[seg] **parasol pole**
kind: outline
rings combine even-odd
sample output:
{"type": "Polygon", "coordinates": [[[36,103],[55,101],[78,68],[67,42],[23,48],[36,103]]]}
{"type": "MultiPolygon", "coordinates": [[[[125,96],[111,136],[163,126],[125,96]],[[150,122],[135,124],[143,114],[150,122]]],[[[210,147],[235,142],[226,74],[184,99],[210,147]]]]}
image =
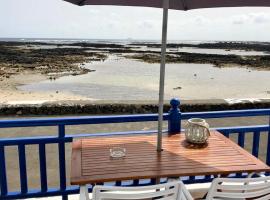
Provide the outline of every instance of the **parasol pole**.
{"type": "Polygon", "coordinates": [[[168,14],[169,4],[169,0],[163,0],[163,15],[162,34],[162,41],[161,54],[160,73],[159,92],[159,107],[158,126],[157,146],[157,151],[160,152],[162,151],[162,132],[163,118],[163,114],[164,94],[164,88],[165,70],[166,54],[167,36],[167,32],[168,14]]]}

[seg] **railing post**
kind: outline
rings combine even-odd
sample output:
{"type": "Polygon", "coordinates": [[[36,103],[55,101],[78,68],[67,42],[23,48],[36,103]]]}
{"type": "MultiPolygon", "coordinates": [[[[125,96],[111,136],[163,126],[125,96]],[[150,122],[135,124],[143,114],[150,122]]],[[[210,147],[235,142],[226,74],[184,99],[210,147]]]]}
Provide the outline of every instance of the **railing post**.
{"type": "Polygon", "coordinates": [[[40,179],[41,187],[41,191],[45,193],[46,192],[48,191],[47,176],[47,169],[46,165],[47,167],[46,160],[46,148],[45,144],[39,144],[39,155],[40,171],[40,179]]]}
{"type": "MultiPolygon", "coordinates": [[[[270,114],[269,116],[269,123],[268,132],[267,147],[266,163],[269,167],[270,163],[270,114]]],[[[265,174],[269,176],[270,174],[269,172],[265,172],[267,173],[265,174]]]]}
{"type": "Polygon", "coordinates": [[[180,132],[181,130],[181,112],[179,108],[180,102],[180,100],[176,98],[174,98],[170,100],[171,108],[169,111],[168,128],[168,133],[171,134],[176,134],[180,132]]]}
{"type": "MultiPolygon", "coordinates": [[[[64,140],[65,136],[65,125],[59,125],[58,128],[58,136],[60,140],[58,144],[59,160],[59,166],[60,184],[60,189],[63,193],[66,189],[66,173],[65,156],[65,144],[64,140]]],[[[66,195],[62,195],[62,200],[67,200],[68,198],[68,196],[66,195]]]]}
{"type": "Polygon", "coordinates": [[[25,145],[23,144],[19,145],[18,144],[19,160],[19,165],[20,177],[21,193],[26,194],[28,191],[27,175],[26,158],[25,145]]]}
{"type": "MultiPolygon", "coordinates": [[[[269,165],[270,165],[270,114],[269,116],[269,121],[268,134],[268,138],[267,149],[267,153],[266,164],[269,165]]],[[[267,174],[269,175],[269,171],[267,174]]]]}
{"type": "Polygon", "coordinates": [[[4,145],[3,147],[0,143],[0,200],[3,196],[7,195],[8,189],[7,182],[6,167],[5,156],[5,152],[4,145]]]}
{"type": "Polygon", "coordinates": [[[252,152],[253,155],[258,158],[259,154],[260,137],[260,131],[254,131],[253,135],[253,139],[252,152]]]}

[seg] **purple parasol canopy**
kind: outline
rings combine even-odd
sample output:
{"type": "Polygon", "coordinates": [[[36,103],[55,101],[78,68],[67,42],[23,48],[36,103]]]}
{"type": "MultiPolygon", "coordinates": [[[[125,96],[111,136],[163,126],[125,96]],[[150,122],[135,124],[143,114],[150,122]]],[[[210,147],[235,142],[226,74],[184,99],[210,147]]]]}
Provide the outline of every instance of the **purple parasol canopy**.
{"type": "MultiPolygon", "coordinates": [[[[268,0],[170,0],[169,5],[169,9],[182,10],[187,10],[203,8],[229,7],[265,7],[270,6],[270,1],[268,0]]],[[[163,8],[163,0],[64,0],[77,5],[110,5],[127,6],[131,6],[150,7],[163,8]]]]}
{"type": "Polygon", "coordinates": [[[161,57],[160,70],[159,95],[159,107],[158,126],[157,149],[158,153],[162,151],[162,129],[163,115],[164,95],[165,71],[166,55],[167,33],[168,9],[183,10],[187,10],[203,8],[233,7],[270,7],[270,0],[64,0],[66,1],[80,6],[89,5],[104,5],[127,6],[152,7],[157,8],[163,8],[163,14],[162,37],[161,57]]]}

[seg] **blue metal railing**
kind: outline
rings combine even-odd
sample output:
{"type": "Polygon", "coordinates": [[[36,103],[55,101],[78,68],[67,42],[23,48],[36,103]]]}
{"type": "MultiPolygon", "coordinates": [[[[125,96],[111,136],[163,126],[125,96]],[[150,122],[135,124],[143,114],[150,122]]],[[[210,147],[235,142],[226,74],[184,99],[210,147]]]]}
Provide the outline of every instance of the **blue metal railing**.
{"type": "MultiPolygon", "coordinates": [[[[155,130],[147,131],[134,131],[107,133],[93,133],[66,135],[65,128],[68,125],[97,124],[135,122],[149,122],[158,120],[158,114],[144,114],[140,115],[129,115],[107,116],[81,117],[50,118],[36,119],[0,120],[0,128],[54,126],[58,127],[58,136],[52,136],[27,137],[13,138],[0,138],[0,199],[15,199],[37,197],[60,196],[64,199],[68,199],[68,194],[75,194],[79,192],[79,186],[67,186],[66,167],[66,163],[65,152],[66,154],[65,144],[73,142],[73,138],[86,136],[90,137],[95,136],[102,136],[130,134],[151,134],[156,132],[155,130]],[[6,155],[5,149],[9,146],[17,147],[18,151],[19,170],[20,180],[20,191],[10,191],[8,187],[8,182],[6,162],[6,155]],[[30,145],[38,145],[40,189],[35,189],[29,188],[27,170],[26,147],[30,145]],[[48,144],[57,144],[58,148],[59,176],[59,186],[56,188],[51,188],[48,184],[46,154],[46,148],[48,144]]],[[[180,102],[174,98],[171,102],[172,107],[168,113],[164,114],[164,120],[168,120],[168,132],[172,134],[180,132],[181,128],[181,120],[185,120],[193,117],[208,118],[212,118],[264,116],[270,116],[270,109],[243,110],[229,111],[200,112],[182,113],[179,109],[180,102]]],[[[270,123],[264,125],[229,127],[216,127],[215,129],[223,133],[225,136],[236,135],[238,144],[243,147],[245,146],[246,134],[253,134],[253,138],[251,152],[257,158],[260,154],[260,139],[262,134],[267,134],[267,151],[265,159],[267,164],[270,165],[270,123]]],[[[117,181],[114,185],[140,185],[155,184],[155,179],[150,180],[117,181]]],[[[205,182],[210,181],[213,177],[208,175],[203,177],[182,177],[186,183],[205,182]]],[[[90,186],[89,191],[92,191],[90,186]]]]}

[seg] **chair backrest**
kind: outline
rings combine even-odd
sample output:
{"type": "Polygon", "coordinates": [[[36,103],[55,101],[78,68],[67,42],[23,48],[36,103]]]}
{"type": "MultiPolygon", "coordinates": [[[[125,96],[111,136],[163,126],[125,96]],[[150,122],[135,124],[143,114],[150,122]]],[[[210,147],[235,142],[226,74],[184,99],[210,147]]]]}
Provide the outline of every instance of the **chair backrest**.
{"type": "Polygon", "coordinates": [[[171,182],[163,184],[156,185],[150,186],[126,187],[110,186],[95,186],[93,190],[93,200],[138,200],[158,198],[160,200],[193,200],[193,199],[183,183],[180,181],[176,181],[178,182],[171,182]]]}
{"type": "Polygon", "coordinates": [[[207,196],[206,199],[207,200],[223,199],[227,200],[231,199],[235,200],[244,199],[268,200],[270,199],[270,177],[265,176],[267,177],[249,178],[218,178],[214,179],[211,186],[207,196]]]}

